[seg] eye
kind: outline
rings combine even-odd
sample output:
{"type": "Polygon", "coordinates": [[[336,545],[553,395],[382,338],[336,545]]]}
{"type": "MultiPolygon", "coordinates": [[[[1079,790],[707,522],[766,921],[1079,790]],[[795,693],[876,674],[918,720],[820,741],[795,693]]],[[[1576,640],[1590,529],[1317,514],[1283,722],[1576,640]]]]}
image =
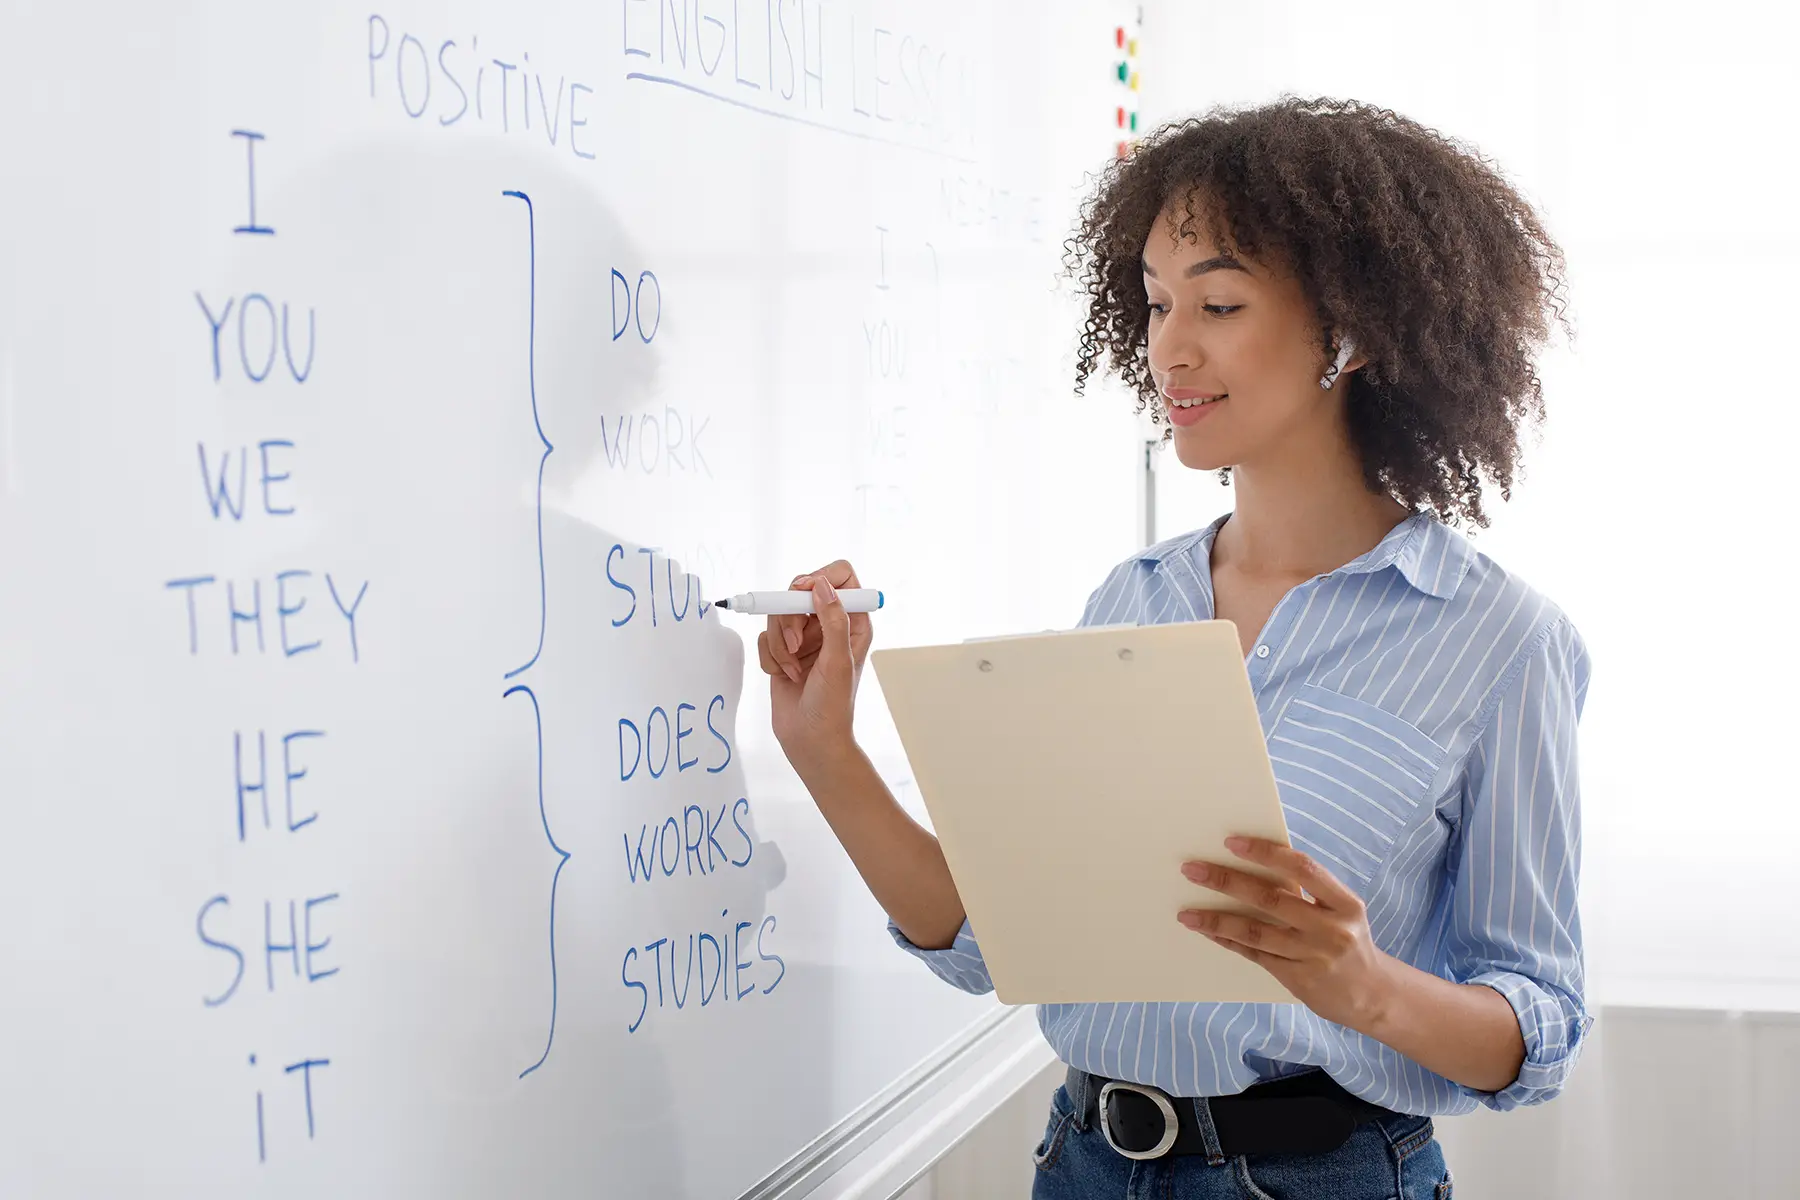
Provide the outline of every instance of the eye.
{"type": "Polygon", "coordinates": [[[1224,316],[1235,312],[1241,309],[1242,305],[1203,305],[1204,310],[1216,316],[1224,316]]]}
{"type": "Polygon", "coordinates": [[[1150,301],[1148,307],[1152,316],[1166,316],[1167,312],[1167,305],[1154,301],[1150,301]]]}

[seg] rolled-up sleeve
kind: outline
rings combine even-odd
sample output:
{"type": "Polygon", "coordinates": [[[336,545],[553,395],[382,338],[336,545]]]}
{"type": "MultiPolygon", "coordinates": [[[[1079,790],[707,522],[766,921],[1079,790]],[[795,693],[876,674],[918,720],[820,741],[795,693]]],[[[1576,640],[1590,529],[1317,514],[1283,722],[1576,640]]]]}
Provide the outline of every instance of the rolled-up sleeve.
{"type": "Polygon", "coordinates": [[[935,950],[922,949],[908,939],[891,919],[888,924],[889,933],[900,947],[922,960],[939,978],[964,991],[973,994],[984,994],[993,991],[993,983],[968,920],[965,919],[952,945],[947,948],[935,950]]]}
{"type": "Polygon", "coordinates": [[[1450,917],[1449,967],[1456,982],[1492,987],[1506,999],[1517,1017],[1526,1053],[1516,1081],[1496,1092],[1469,1091],[1483,1104],[1500,1112],[1553,1099],[1566,1085],[1594,1019],[1586,1011],[1584,957],[1577,897],[1580,853],[1580,824],[1576,732],[1589,678],[1588,656],[1577,631],[1560,617],[1505,686],[1471,755],[1450,917]]]}

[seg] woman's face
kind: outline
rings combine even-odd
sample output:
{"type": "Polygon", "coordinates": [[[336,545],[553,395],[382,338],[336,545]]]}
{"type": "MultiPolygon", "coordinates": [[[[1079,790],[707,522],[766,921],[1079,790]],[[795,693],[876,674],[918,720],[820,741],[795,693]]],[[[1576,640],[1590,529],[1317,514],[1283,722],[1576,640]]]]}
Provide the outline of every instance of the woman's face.
{"type": "Polygon", "coordinates": [[[1201,219],[1193,223],[1203,236],[1180,236],[1176,230],[1184,214],[1178,204],[1165,209],[1151,230],[1143,250],[1144,282],[1149,303],[1148,356],[1180,462],[1189,468],[1206,469],[1253,464],[1318,441],[1341,416],[1342,383],[1327,392],[1318,385],[1332,358],[1321,351],[1315,312],[1297,281],[1278,266],[1232,255],[1219,255],[1201,219]]]}

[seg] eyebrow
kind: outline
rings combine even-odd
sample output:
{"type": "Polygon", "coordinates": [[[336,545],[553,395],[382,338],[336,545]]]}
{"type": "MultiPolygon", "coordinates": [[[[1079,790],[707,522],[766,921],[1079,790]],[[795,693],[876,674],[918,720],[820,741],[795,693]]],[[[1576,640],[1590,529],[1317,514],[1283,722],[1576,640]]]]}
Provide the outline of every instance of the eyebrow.
{"type": "MultiPolygon", "coordinates": [[[[1236,259],[1225,256],[1217,256],[1188,266],[1183,274],[1187,278],[1193,278],[1217,270],[1235,270],[1248,274],[1252,274],[1248,268],[1236,259]]],[[[1143,272],[1153,278],[1157,278],[1157,273],[1145,259],[1142,263],[1143,272]]]]}

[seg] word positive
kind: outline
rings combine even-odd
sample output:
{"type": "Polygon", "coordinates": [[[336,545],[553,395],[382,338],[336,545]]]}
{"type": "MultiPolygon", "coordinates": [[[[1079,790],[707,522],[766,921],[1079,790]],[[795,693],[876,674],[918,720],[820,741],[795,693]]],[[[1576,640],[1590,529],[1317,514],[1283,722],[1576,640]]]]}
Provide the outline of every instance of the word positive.
{"type": "Polygon", "coordinates": [[[503,134],[537,134],[550,148],[566,147],[576,158],[595,159],[592,137],[586,131],[592,87],[559,74],[551,84],[548,73],[534,70],[529,52],[498,57],[482,51],[479,35],[472,35],[466,46],[453,38],[423,37],[402,30],[397,39],[387,19],[376,13],[367,19],[367,62],[370,99],[380,102],[385,97],[396,103],[409,119],[426,120],[443,129],[460,125],[498,127],[503,134]]]}

